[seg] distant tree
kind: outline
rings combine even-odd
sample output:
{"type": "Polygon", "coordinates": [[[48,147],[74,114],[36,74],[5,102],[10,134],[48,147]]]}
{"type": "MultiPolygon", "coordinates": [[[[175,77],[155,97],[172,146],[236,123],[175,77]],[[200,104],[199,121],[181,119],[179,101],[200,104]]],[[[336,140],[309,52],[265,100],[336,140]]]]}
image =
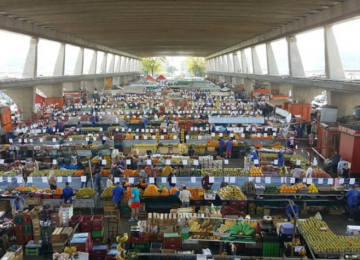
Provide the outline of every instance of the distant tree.
{"type": "Polygon", "coordinates": [[[187,70],[195,76],[197,76],[201,77],[205,75],[206,67],[204,58],[194,57],[190,57],[185,60],[185,64],[187,68],[187,70]]]}
{"type": "Polygon", "coordinates": [[[142,61],[142,69],[146,75],[150,74],[150,72],[153,77],[154,75],[154,73],[162,70],[162,63],[164,63],[166,59],[165,57],[154,57],[152,58],[143,58],[142,61]]]}
{"type": "Polygon", "coordinates": [[[172,66],[169,66],[167,69],[167,71],[169,74],[170,72],[172,76],[175,71],[176,71],[176,67],[172,66]]]}

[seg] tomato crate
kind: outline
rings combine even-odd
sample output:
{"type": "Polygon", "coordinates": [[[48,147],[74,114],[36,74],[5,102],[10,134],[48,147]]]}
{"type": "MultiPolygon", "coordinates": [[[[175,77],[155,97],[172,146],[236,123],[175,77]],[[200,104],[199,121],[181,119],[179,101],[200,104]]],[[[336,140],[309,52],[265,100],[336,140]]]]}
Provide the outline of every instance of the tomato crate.
{"type": "Polygon", "coordinates": [[[25,247],[25,255],[28,256],[40,256],[41,254],[41,249],[40,247],[36,247],[32,248],[31,246],[31,248],[25,247]]]}
{"type": "Polygon", "coordinates": [[[91,215],[86,215],[88,216],[83,216],[83,218],[80,224],[81,230],[81,232],[91,232],[92,230],[92,224],[93,216],[91,215]]]}
{"type": "Polygon", "coordinates": [[[104,216],[102,215],[94,215],[92,221],[92,230],[95,231],[101,231],[103,229],[104,225],[104,216]]]}
{"type": "Polygon", "coordinates": [[[15,234],[18,234],[16,235],[24,233],[24,229],[22,225],[16,225],[15,228],[15,234]]]}
{"type": "Polygon", "coordinates": [[[32,220],[30,215],[23,215],[23,219],[22,224],[27,225],[32,224],[32,220]]]}
{"type": "Polygon", "coordinates": [[[76,227],[76,225],[82,222],[83,218],[83,216],[79,215],[74,215],[70,218],[69,225],[71,227],[76,227]]]}

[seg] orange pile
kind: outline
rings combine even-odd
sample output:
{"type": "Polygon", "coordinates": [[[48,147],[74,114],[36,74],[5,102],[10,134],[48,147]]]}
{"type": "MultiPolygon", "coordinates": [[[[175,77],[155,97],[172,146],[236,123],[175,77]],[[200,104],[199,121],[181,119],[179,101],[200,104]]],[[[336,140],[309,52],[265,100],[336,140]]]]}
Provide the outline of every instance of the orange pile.
{"type": "Polygon", "coordinates": [[[179,191],[178,188],[174,187],[172,187],[169,192],[171,196],[172,195],[175,194],[179,191]]]}
{"type": "Polygon", "coordinates": [[[53,191],[53,194],[62,195],[63,189],[61,187],[57,187],[57,189],[53,191]]]}
{"type": "Polygon", "coordinates": [[[202,200],[204,199],[204,195],[205,191],[203,188],[186,188],[190,191],[191,195],[191,200],[202,200]]]}
{"type": "Polygon", "coordinates": [[[298,189],[296,186],[292,185],[293,186],[288,186],[284,184],[280,187],[280,190],[279,188],[280,193],[297,193],[298,189]]]}
{"type": "Polygon", "coordinates": [[[75,177],[79,177],[84,175],[84,170],[76,170],[73,175],[75,177]]]}
{"type": "Polygon", "coordinates": [[[251,168],[250,171],[250,176],[253,177],[260,177],[264,176],[263,171],[262,173],[262,168],[260,167],[255,167],[255,166],[251,168]]]}
{"type": "Polygon", "coordinates": [[[101,169],[100,176],[105,177],[109,176],[110,174],[110,170],[106,169],[103,169],[102,171],[101,169]]]}
{"type": "Polygon", "coordinates": [[[122,172],[123,175],[127,174],[129,176],[134,176],[134,171],[129,169],[127,169],[122,172]]]}
{"type": "Polygon", "coordinates": [[[307,185],[302,183],[302,182],[298,183],[297,182],[296,187],[299,189],[303,189],[307,188],[307,185]]]}
{"type": "Polygon", "coordinates": [[[122,196],[122,200],[127,201],[131,198],[131,194],[132,188],[127,188],[124,193],[123,198],[122,196]]]}
{"type": "Polygon", "coordinates": [[[156,185],[150,184],[145,190],[143,195],[146,196],[159,196],[159,194],[158,189],[156,185]]]}

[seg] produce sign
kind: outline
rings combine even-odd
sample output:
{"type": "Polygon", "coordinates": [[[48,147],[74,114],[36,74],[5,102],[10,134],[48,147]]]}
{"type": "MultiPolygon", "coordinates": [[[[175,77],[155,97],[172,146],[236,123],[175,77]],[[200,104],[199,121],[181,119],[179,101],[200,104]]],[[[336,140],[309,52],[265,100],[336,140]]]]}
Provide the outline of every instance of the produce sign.
{"type": "Polygon", "coordinates": [[[352,236],[338,236],[333,233],[325,222],[318,219],[314,217],[312,217],[300,222],[299,223],[299,229],[303,236],[307,242],[308,246],[311,247],[314,252],[318,254],[321,253],[349,253],[354,254],[360,252],[360,237],[352,236]]]}
{"type": "Polygon", "coordinates": [[[231,219],[194,218],[189,220],[189,229],[190,239],[203,240],[212,240],[227,241],[238,242],[252,240],[255,238],[255,232],[257,225],[257,221],[239,221],[231,219]]]}
{"type": "Polygon", "coordinates": [[[246,200],[247,198],[242,192],[239,187],[232,185],[228,185],[228,186],[221,188],[218,190],[218,194],[222,200],[246,200]]]}

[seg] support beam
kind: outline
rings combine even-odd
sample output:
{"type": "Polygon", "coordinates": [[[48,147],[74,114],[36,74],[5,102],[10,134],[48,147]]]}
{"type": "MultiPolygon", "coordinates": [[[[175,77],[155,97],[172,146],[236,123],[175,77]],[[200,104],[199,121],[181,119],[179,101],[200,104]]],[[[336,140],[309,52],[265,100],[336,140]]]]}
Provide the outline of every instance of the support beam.
{"type": "Polygon", "coordinates": [[[243,50],[241,50],[241,55],[242,71],[244,73],[249,73],[249,68],[245,53],[245,51],[243,50]]]}
{"type": "Polygon", "coordinates": [[[266,43],[267,62],[268,72],[268,74],[273,75],[279,75],[278,67],[276,61],[275,57],[271,43],[266,43]]]}
{"type": "Polygon", "coordinates": [[[107,65],[107,53],[104,53],[103,55],[103,59],[101,65],[99,74],[103,74],[107,72],[107,67],[106,69],[107,65]]]}
{"type": "Polygon", "coordinates": [[[81,82],[79,81],[77,82],[66,82],[62,83],[62,88],[64,92],[64,90],[69,91],[80,91],[80,84],[81,82]]]}
{"type": "Polygon", "coordinates": [[[301,57],[297,44],[297,40],[295,36],[291,36],[293,37],[287,37],[288,49],[288,59],[290,76],[295,77],[305,77],[305,72],[303,66],[301,57]]]}
{"type": "Polygon", "coordinates": [[[56,98],[63,97],[63,85],[61,84],[56,84],[52,85],[46,85],[36,86],[36,88],[43,92],[47,98],[56,98]]]}
{"type": "Polygon", "coordinates": [[[333,31],[332,26],[325,26],[324,28],[325,46],[325,66],[326,78],[329,79],[345,79],[345,75],[343,67],[341,58],[339,52],[336,40],[336,38],[333,31]]]}
{"type": "Polygon", "coordinates": [[[15,103],[19,107],[22,120],[31,120],[33,119],[34,111],[35,100],[36,92],[35,87],[29,87],[25,88],[8,89],[4,91],[15,103]]]}
{"type": "Polygon", "coordinates": [[[121,72],[120,71],[121,59],[119,55],[116,63],[115,66],[115,73],[121,72]]]}
{"type": "Polygon", "coordinates": [[[222,71],[225,72],[230,72],[228,70],[227,59],[226,55],[223,55],[222,58],[222,71]]]}
{"type": "Polygon", "coordinates": [[[234,53],[233,55],[234,71],[235,73],[239,73],[241,70],[241,68],[238,55],[240,54],[238,53],[234,53]]]}
{"type": "Polygon", "coordinates": [[[253,73],[258,74],[263,74],[262,71],[261,67],[257,53],[256,47],[252,47],[251,50],[252,57],[253,73]]]}
{"type": "Polygon", "coordinates": [[[61,43],[58,54],[54,70],[53,75],[54,76],[64,76],[65,66],[65,44],[63,43],[61,43]]]}
{"type": "Polygon", "coordinates": [[[220,72],[220,64],[221,66],[220,61],[220,57],[216,57],[215,60],[215,70],[216,72],[220,72]]]}
{"type": "Polygon", "coordinates": [[[84,61],[84,48],[80,48],[79,51],[77,59],[75,66],[74,73],[74,75],[83,75],[84,61]]]}
{"type": "Polygon", "coordinates": [[[107,68],[107,73],[114,73],[115,59],[115,55],[112,55],[112,56],[111,60],[109,64],[109,68],[107,68]]]}
{"type": "Polygon", "coordinates": [[[81,86],[85,88],[85,90],[91,92],[89,93],[93,93],[95,88],[95,85],[94,80],[85,80],[87,81],[82,81],[80,82],[81,86]]]}
{"type": "Polygon", "coordinates": [[[124,56],[120,56],[121,63],[120,70],[121,73],[125,72],[126,68],[126,58],[124,56]]]}
{"type": "Polygon", "coordinates": [[[22,78],[33,78],[37,77],[37,69],[38,49],[38,45],[39,39],[35,37],[32,37],[30,40],[30,44],[26,60],[22,76],[22,78]]]}
{"type": "Polygon", "coordinates": [[[226,54],[227,58],[228,72],[233,73],[235,72],[234,67],[233,57],[232,54],[228,54],[227,56],[226,54]]]}
{"type": "Polygon", "coordinates": [[[93,55],[90,65],[88,74],[96,74],[97,62],[97,54],[98,54],[96,50],[95,52],[94,50],[93,55]]]}

